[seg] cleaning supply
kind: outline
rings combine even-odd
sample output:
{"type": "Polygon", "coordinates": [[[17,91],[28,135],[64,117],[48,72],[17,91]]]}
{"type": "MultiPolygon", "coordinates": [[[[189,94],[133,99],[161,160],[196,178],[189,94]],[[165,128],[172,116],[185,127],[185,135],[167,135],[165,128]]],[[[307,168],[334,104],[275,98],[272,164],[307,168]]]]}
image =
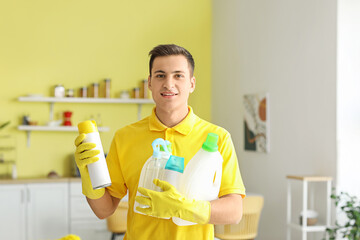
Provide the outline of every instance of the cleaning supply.
{"type": "MultiPolygon", "coordinates": [[[[182,176],[180,183],[179,191],[185,198],[190,199],[209,201],[217,199],[219,193],[222,174],[222,165],[223,159],[218,150],[218,135],[214,133],[208,133],[206,140],[203,144],[201,149],[197,152],[187,165],[182,176]]],[[[180,226],[183,226],[196,224],[196,222],[185,221],[185,218],[181,218],[173,217],[172,219],[174,223],[180,226]]]]}
{"type": "MultiPolygon", "coordinates": [[[[152,183],[154,179],[164,179],[165,167],[166,164],[171,155],[171,146],[169,141],[166,142],[163,138],[159,138],[154,140],[152,144],[153,152],[152,156],[147,160],[143,166],[139,179],[138,188],[142,187],[151,190],[158,191],[162,190],[152,183]],[[169,150],[170,147],[170,152],[169,150]]],[[[148,207],[142,205],[135,201],[134,207],[134,211],[138,213],[143,214],[141,212],[137,211],[137,207],[144,208],[148,207]]],[[[136,196],[142,196],[138,191],[136,196]]]]}
{"type": "Polygon", "coordinates": [[[144,214],[151,216],[162,218],[168,218],[176,216],[183,221],[185,220],[196,223],[203,224],[207,224],[210,219],[211,210],[211,206],[209,201],[198,200],[186,198],[182,194],[177,191],[175,187],[167,182],[156,179],[152,182],[157,186],[163,191],[159,192],[140,187],[138,190],[143,196],[136,196],[135,201],[143,205],[148,206],[145,208],[137,207],[137,210],[144,214]]]}
{"type": "Polygon", "coordinates": [[[79,123],[78,126],[79,134],[85,133],[87,135],[83,141],[85,143],[94,143],[95,145],[94,150],[98,150],[100,152],[95,156],[99,159],[92,163],[87,165],[87,166],[93,189],[104,188],[111,185],[111,181],[104,153],[96,123],[93,119],[79,123]]]}
{"type": "Polygon", "coordinates": [[[163,178],[159,180],[161,180],[165,181],[169,183],[175,187],[178,190],[180,186],[180,182],[184,168],[184,159],[185,158],[172,155],[171,155],[165,166],[165,169],[163,178]]]}
{"type": "Polygon", "coordinates": [[[105,192],[104,188],[95,189],[95,191],[92,186],[90,176],[89,177],[88,165],[95,162],[99,159],[97,156],[100,152],[99,150],[92,150],[96,147],[96,143],[85,143],[83,142],[86,137],[86,133],[80,133],[75,140],[76,151],[75,152],[75,161],[80,173],[82,185],[82,193],[87,197],[91,199],[98,199],[102,197],[105,192]]]}
{"type": "Polygon", "coordinates": [[[79,236],[72,234],[68,234],[70,235],[66,235],[66,236],[59,239],[57,240],[81,240],[79,236]]]}

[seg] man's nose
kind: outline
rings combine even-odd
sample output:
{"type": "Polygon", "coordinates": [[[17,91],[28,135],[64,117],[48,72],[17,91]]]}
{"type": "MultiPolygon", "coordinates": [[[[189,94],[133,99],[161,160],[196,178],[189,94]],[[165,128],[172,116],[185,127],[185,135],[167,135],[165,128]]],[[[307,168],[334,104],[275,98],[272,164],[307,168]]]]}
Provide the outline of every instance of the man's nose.
{"type": "Polygon", "coordinates": [[[163,85],[164,88],[169,89],[169,90],[173,88],[175,83],[174,78],[171,76],[170,76],[166,77],[166,78],[163,85]]]}

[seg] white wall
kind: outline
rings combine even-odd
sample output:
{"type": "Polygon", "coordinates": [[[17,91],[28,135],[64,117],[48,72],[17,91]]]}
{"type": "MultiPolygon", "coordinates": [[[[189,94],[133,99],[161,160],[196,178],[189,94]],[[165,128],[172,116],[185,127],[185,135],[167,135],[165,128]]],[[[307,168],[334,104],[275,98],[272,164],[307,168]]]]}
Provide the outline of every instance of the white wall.
{"type": "Polygon", "coordinates": [[[335,177],[336,173],[336,0],[274,0],[270,1],[262,0],[213,0],[213,38],[212,121],[230,130],[235,144],[243,178],[248,192],[261,193],[265,198],[265,204],[261,219],[258,240],[286,239],[286,175],[291,174],[301,175],[306,174],[326,175],[335,177]],[[245,93],[269,92],[270,96],[270,153],[265,154],[243,151],[243,115],[242,98],[245,93]]]}
{"type": "Polygon", "coordinates": [[[338,186],[339,191],[347,191],[360,197],[360,186],[359,188],[360,178],[359,174],[360,168],[360,76],[360,1],[356,0],[342,0],[338,2],[338,70],[337,93],[337,130],[338,152],[338,167],[337,171],[338,177],[338,186]]]}

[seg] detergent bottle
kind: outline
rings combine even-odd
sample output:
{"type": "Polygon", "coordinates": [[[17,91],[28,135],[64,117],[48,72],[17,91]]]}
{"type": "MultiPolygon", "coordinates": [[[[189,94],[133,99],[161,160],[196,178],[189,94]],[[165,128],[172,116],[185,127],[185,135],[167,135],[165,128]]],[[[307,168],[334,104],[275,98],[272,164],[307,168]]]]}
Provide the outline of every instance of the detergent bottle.
{"type": "MultiPolygon", "coordinates": [[[[153,155],[146,161],[142,168],[139,180],[138,187],[141,187],[157,191],[161,191],[161,189],[154,184],[153,181],[155,179],[164,179],[165,166],[167,162],[171,155],[169,151],[170,142],[164,140],[160,138],[157,139],[152,142],[153,155]]],[[[147,206],[142,205],[135,201],[134,206],[134,211],[137,213],[144,214],[136,210],[136,207],[146,208],[147,206]]],[[[137,191],[137,196],[142,196],[142,194],[137,191]]]]}
{"type": "MultiPolygon", "coordinates": [[[[218,150],[218,135],[214,133],[209,133],[201,148],[188,163],[181,178],[179,190],[186,198],[190,199],[210,201],[218,198],[220,188],[222,173],[222,165],[223,159],[218,150]]],[[[172,218],[174,223],[180,226],[194,225],[195,223],[191,222],[175,217],[172,218]]]]}
{"type": "Polygon", "coordinates": [[[184,159],[185,158],[172,155],[171,155],[165,166],[164,175],[162,179],[160,180],[163,180],[169,183],[174,186],[178,191],[180,187],[180,183],[183,171],[184,171],[184,159]]]}
{"type": "Polygon", "coordinates": [[[111,181],[103,149],[99,133],[97,127],[96,122],[92,120],[87,120],[78,124],[78,128],[79,134],[84,133],[87,135],[83,141],[85,143],[89,142],[97,144],[94,150],[99,150],[100,152],[96,157],[100,158],[95,162],[87,165],[90,178],[93,189],[97,189],[106,187],[111,185],[111,181]]]}

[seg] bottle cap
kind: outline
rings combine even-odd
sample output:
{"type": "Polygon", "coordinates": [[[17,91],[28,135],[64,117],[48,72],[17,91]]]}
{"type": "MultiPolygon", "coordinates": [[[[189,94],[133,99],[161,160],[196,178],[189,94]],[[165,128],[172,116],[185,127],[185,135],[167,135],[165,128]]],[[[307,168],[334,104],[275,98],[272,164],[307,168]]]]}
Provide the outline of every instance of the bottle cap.
{"type": "Polygon", "coordinates": [[[205,151],[212,152],[216,152],[218,149],[218,144],[217,146],[218,139],[218,135],[214,133],[208,133],[206,140],[203,144],[202,147],[205,151]]]}
{"type": "Polygon", "coordinates": [[[78,130],[80,134],[83,133],[88,134],[86,133],[98,132],[97,126],[95,121],[93,120],[86,120],[88,121],[80,122],[78,125],[78,130]]]}
{"type": "Polygon", "coordinates": [[[171,143],[170,141],[166,140],[165,139],[166,147],[167,151],[164,149],[163,145],[160,146],[160,151],[167,152],[172,153],[170,152],[172,152],[171,143]]]}
{"type": "MultiPolygon", "coordinates": [[[[165,140],[161,138],[157,138],[159,139],[155,139],[152,143],[153,151],[153,157],[155,158],[159,158],[161,156],[160,151],[161,146],[166,146],[165,140]]],[[[164,151],[167,152],[167,149],[164,151]]]]}
{"type": "Polygon", "coordinates": [[[174,156],[172,154],[166,164],[165,169],[176,171],[182,173],[183,173],[184,169],[184,158],[182,157],[174,156]]]}

